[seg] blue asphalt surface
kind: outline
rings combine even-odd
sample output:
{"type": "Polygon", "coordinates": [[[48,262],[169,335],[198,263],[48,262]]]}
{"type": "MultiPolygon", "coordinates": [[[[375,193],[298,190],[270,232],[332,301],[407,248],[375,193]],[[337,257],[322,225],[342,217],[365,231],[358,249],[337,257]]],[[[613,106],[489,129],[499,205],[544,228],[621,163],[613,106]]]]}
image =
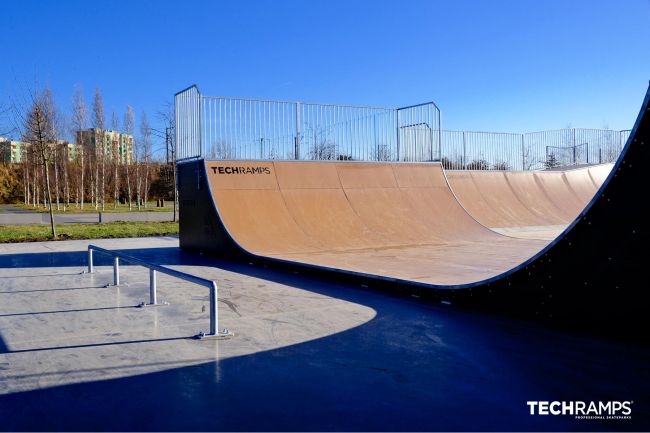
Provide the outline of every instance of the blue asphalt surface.
{"type": "MultiPolygon", "coordinates": [[[[649,413],[650,351],[648,347],[548,329],[537,324],[460,310],[453,306],[434,304],[364,288],[329,283],[320,279],[233,262],[219,261],[181,252],[177,248],[142,249],[138,256],[164,264],[207,264],[309,290],[371,307],[377,311],[377,317],[362,326],[320,339],[278,349],[199,365],[132,377],[64,386],[0,396],[0,430],[187,430],[273,430],[374,430],[378,431],[459,430],[647,430],[649,413]],[[576,420],[568,416],[530,416],[527,400],[633,400],[631,420],[604,421],[576,420]]],[[[3,257],[0,267],[46,267],[78,264],[84,253],[19,254],[3,257]]],[[[12,368],[2,361],[3,340],[0,334],[0,368],[12,368]]]]}

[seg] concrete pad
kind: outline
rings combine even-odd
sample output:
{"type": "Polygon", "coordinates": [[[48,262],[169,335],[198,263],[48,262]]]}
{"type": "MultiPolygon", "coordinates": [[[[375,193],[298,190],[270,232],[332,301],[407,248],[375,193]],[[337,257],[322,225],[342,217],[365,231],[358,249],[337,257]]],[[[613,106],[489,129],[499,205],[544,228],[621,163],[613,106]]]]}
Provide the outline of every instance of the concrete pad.
{"type": "Polygon", "coordinates": [[[221,325],[236,331],[234,339],[218,341],[190,341],[186,337],[207,326],[205,289],[160,277],[160,298],[170,301],[170,306],[140,310],[132,307],[147,296],[147,272],[137,267],[122,266],[122,287],[103,287],[112,280],[109,264],[97,257],[97,275],[82,275],[87,240],[3,245],[0,260],[0,429],[12,431],[317,431],[646,430],[649,349],[643,346],[554,331],[530,323],[460,310],[453,305],[433,304],[344,284],[336,284],[307,275],[237,262],[218,260],[180,251],[175,237],[91,241],[103,247],[120,250],[176,269],[189,270],[219,281],[221,325]],[[571,417],[530,417],[526,400],[635,400],[631,421],[577,420],[571,417]]]}
{"type": "MultiPolygon", "coordinates": [[[[139,302],[148,300],[149,272],[143,267],[121,265],[121,286],[112,286],[112,266],[96,266],[95,274],[86,274],[84,252],[90,241],[64,241],[2,245],[0,255],[0,370],[0,394],[39,389],[59,385],[144,374],[285,347],[347,330],[371,320],[375,314],[372,308],[288,286],[237,274],[212,267],[175,265],[169,267],[218,281],[220,326],[231,329],[237,335],[229,341],[197,341],[189,338],[209,326],[209,298],[207,289],[164,275],[158,275],[158,299],[169,302],[169,306],[137,308],[139,302]],[[10,257],[78,251],[65,266],[13,267],[10,257]]],[[[93,244],[135,255],[143,248],[154,249],[177,248],[177,237],[95,240],[93,244]]]]}

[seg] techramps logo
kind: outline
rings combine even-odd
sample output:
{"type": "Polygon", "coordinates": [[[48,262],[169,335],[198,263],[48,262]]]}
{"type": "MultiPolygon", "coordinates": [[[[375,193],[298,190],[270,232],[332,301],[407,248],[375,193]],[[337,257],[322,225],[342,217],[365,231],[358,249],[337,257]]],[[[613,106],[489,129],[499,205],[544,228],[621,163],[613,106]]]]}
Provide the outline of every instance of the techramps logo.
{"type": "Polygon", "coordinates": [[[531,401],[527,401],[530,415],[537,416],[572,416],[576,419],[593,420],[630,420],[631,418],[633,401],[531,401]]]}
{"type": "Polygon", "coordinates": [[[248,167],[226,166],[213,166],[209,168],[211,168],[214,174],[271,174],[271,171],[269,167],[257,166],[259,167],[248,167]]]}

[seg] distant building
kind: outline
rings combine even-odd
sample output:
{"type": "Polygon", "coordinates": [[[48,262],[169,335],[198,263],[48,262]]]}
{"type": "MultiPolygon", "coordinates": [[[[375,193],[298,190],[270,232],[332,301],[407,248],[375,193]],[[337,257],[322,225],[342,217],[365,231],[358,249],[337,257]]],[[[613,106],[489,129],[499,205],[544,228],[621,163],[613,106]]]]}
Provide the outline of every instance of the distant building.
{"type": "Polygon", "coordinates": [[[0,161],[7,163],[18,163],[22,162],[22,154],[27,144],[23,142],[18,141],[14,141],[0,137],[0,161]]]}
{"type": "MultiPolygon", "coordinates": [[[[31,143],[28,142],[14,141],[0,137],[0,161],[7,163],[21,163],[26,161],[27,154],[31,147],[31,143]]],[[[58,155],[65,155],[64,157],[70,162],[75,161],[80,153],[80,147],[78,144],[70,143],[65,140],[57,140],[56,143],[58,155]]]]}
{"type": "Polygon", "coordinates": [[[66,141],[61,141],[60,144],[65,146],[64,152],[65,151],[67,155],[67,159],[69,162],[73,162],[77,160],[77,159],[80,155],[80,150],[81,146],[79,144],[64,142],[66,141]]]}
{"type": "Polygon", "coordinates": [[[80,150],[80,145],[74,143],[70,143],[66,140],[57,140],[56,145],[57,143],[57,152],[65,158],[69,162],[73,162],[77,160],[81,153],[80,150]]]}
{"type": "Polygon", "coordinates": [[[121,133],[117,131],[107,130],[102,130],[94,128],[76,132],[76,141],[86,149],[94,150],[98,155],[102,153],[109,161],[115,158],[123,164],[131,164],[133,161],[133,136],[128,134],[121,133]]]}

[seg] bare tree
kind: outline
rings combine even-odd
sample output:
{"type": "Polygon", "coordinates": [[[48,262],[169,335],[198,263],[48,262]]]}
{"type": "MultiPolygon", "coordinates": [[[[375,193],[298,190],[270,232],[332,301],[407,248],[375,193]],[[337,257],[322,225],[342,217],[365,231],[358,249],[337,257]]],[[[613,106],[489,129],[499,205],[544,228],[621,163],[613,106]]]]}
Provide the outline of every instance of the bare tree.
{"type": "Polygon", "coordinates": [[[55,137],[55,141],[52,147],[52,161],[54,172],[54,181],[55,187],[54,185],[55,194],[56,210],[59,211],[60,209],[59,183],[59,169],[60,163],[59,161],[60,153],[58,148],[59,146],[57,141],[55,137]]]}
{"type": "MultiPolygon", "coordinates": [[[[118,171],[120,160],[119,150],[120,142],[112,144],[112,161],[114,172],[114,208],[117,208],[119,197],[119,189],[120,187],[118,171]]],[[[116,133],[119,129],[119,119],[116,112],[113,109],[111,119],[111,129],[116,133]]]]}
{"type": "MultiPolygon", "coordinates": [[[[178,190],[176,176],[176,155],[174,131],[175,131],[175,116],[173,104],[167,103],[164,110],[160,111],[158,115],[165,125],[166,139],[166,144],[168,155],[171,154],[172,175],[173,177],[172,181],[173,195],[173,220],[175,223],[177,216],[178,190]]],[[[167,163],[170,163],[168,156],[167,163]]]]}
{"type": "MultiPolygon", "coordinates": [[[[133,138],[135,127],[135,118],[133,108],[129,105],[127,105],[127,109],[124,116],[124,121],[123,125],[125,133],[133,138]]],[[[133,146],[131,149],[131,154],[126,156],[125,170],[126,174],[127,188],[129,210],[132,210],[132,194],[130,178],[130,167],[133,162],[133,146]]],[[[132,147],[134,144],[132,142],[132,147]]]]}
{"type": "Polygon", "coordinates": [[[378,144],[375,149],[375,153],[374,158],[377,161],[391,161],[392,159],[392,154],[391,150],[389,146],[385,144],[378,144]]]}
{"type": "Polygon", "coordinates": [[[328,142],[324,140],[314,142],[309,151],[309,155],[310,159],[315,160],[336,160],[336,147],[334,143],[328,142]]]}
{"type": "Polygon", "coordinates": [[[86,157],[85,150],[87,144],[85,135],[88,122],[88,115],[82,89],[77,87],[74,93],[72,105],[72,126],[77,137],[79,154],[77,159],[80,164],[80,169],[78,173],[79,178],[77,194],[77,201],[82,210],[84,207],[84,199],[85,193],[84,174],[85,172],[84,161],[86,157]]]}
{"type": "Polygon", "coordinates": [[[140,148],[141,152],[141,159],[143,163],[144,172],[141,180],[142,186],[142,198],[145,209],[147,206],[149,184],[149,167],[151,160],[151,131],[146,112],[143,111],[141,119],[141,144],[140,148]]]}
{"type": "Polygon", "coordinates": [[[95,146],[96,163],[95,174],[95,183],[96,199],[95,206],[97,209],[100,193],[101,195],[101,205],[102,211],[105,210],[105,167],[106,151],[105,120],[103,100],[99,87],[97,87],[95,93],[93,104],[93,126],[95,129],[95,135],[96,139],[95,146]],[[101,177],[98,172],[100,163],[101,165],[101,177]],[[101,191],[98,191],[100,184],[101,186],[101,191]]]}
{"type": "Polygon", "coordinates": [[[56,239],[57,235],[54,220],[52,204],[52,196],[50,186],[49,171],[53,156],[53,151],[56,145],[56,111],[51,90],[45,87],[45,91],[32,95],[32,104],[30,109],[25,117],[24,126],[23,141],[30,143],[32,150],[43,168],[44,172],[44,181],[49,209],[52,238],[56,239]]]}
{"type": "MultiPolygon", "coordinates": [[[[70,190],[69,167],[70,163],[69,146],[70,142],[64,141],[60,148],[59,162],[62,169],[63,183],[62,193],[63,195],[63,210],[66,211],[70,206],[70,190]]],[[[57,134],[60,138],[66,136],[70,129],[68,119],[64,114],[62,110],[59,113],[59,119],[57,129],[58,129],[57,134]]]]}

